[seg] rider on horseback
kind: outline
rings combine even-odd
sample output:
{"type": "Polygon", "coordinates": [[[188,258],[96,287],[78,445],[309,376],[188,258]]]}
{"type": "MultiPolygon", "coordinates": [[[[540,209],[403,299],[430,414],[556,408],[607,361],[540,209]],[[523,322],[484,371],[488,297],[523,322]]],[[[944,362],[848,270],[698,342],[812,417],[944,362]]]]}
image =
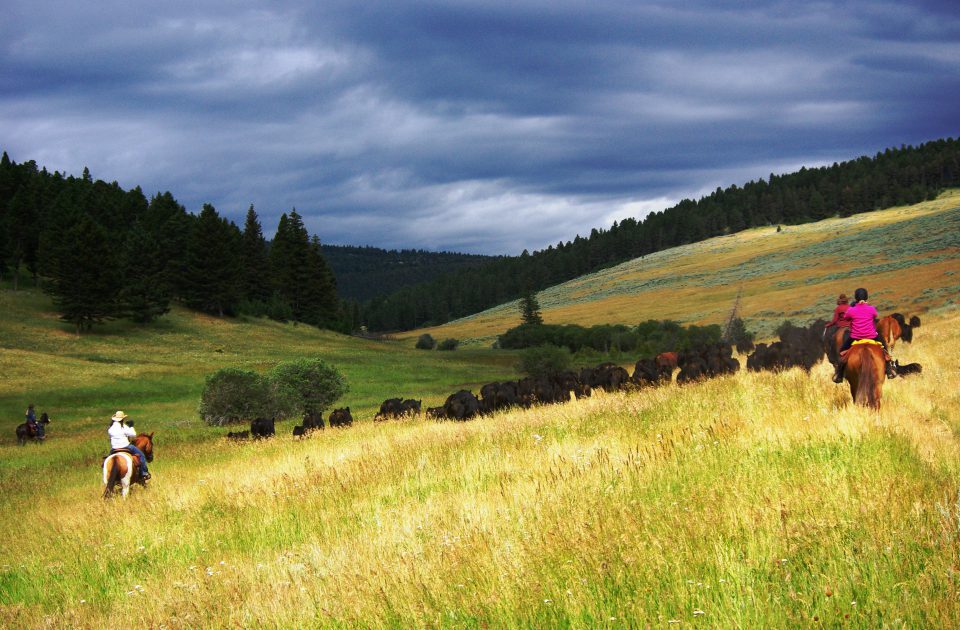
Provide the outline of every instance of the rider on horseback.
{"type": "Polygon", "coordinates": [[[836,307],[834,311],[832,320],[823,327],[826,329],[835,326],[842,328],[848,328],[852,322],[846,313],[849,308],[848,298],[845,294],[841,293],[838,298],[836,307]]]}
{"type": "Polygon", "coordinates": [[[38,424],[33,404],[29,404],[25,416],[27,427],[30,433],[30,436],[39,439],[43,440],[43,431],[40,425],[38,424]]]}
{"type": "MultiPolygon", "coordinates": [[[[843,383],[845,362],[842,353],[850,349],[854,341],[861,340],[872,340],[880,343],[884,349],[885,357],[889,356],[885,343],[875,327],[878,314],[875,308],[867,303],[868,295],[867,290],[863,288],[857,288],[854,294],[854,304],[845,310],[845,315],[851,321],[850,326],[844,333],[843,342],[838,351],[839,357],[837,363],[836,372],[833,379],[835,383],[843,383]]],[[[896,378],[897,374],[891,360],[886,360],[886,378],[896,378]]]]}
{"type": "Polygon", "coordinates": [[[133,428],[133,423],[131,420],[128,427],[124,423],[124,419],[128,417],[123,411],[117,411],[112,418],[112,422],[108,432],[110,439],[112,452],[126,450],[139,456],[140,464],[141,479],[145,481],[151,478],[147,468],[147,459],[144,453],[136,446],[130,442],[129,438],[136,436],[136,432],[133,428]]]}

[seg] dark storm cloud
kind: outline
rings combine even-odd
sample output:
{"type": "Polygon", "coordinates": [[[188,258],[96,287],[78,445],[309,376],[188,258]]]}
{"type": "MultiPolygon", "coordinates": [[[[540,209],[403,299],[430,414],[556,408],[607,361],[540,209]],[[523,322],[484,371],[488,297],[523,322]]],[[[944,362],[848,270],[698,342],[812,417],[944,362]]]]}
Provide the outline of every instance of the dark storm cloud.
{"type": "Polygon", "coordinates": [[[0,27],[0,144],[17,161],[27,160],[75,174],[88,165],[95,176],[154,191],[169,190],[192,211],[207,201],[238,222],[252,202],[270,234],[280,213],[295,207],[324,242],[507,253],[544,246],[628,216],[640,216],[717,188],[812,164],[830,163],[902,144],[958,134],[956,103],[960,94],[960,18],[951,3],[844,2],[840,3],[730,2],[483,2],[278,2],[161,3],[113,2],[51,7],[17,1],[0,27]]]}

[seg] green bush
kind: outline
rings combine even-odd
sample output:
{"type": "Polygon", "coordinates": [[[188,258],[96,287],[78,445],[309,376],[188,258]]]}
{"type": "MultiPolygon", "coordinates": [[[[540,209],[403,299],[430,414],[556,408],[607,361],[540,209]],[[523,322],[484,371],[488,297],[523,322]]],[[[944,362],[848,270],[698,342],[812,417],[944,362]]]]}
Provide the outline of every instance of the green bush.
{"type": "Polygon", "coordinates": [[[438,344],[437,349],[441,351],[452,351],[456,349],[459,344],[459,340],[450,338],[444,340],[438,344]]]}
{"type": "Polygon", "coordinates": [[[279,394],[268,380],[255,372],[236,368],[223,368],[208,376],[202,393],[198,411],[202,419],[208,424],[218,426],[250,420],[259,417],[283,417],[290,407],[289,400],[279,394]]]}
{"type": "Polygon", "coordinates": [[[304,358],[278,364],[269,374],[269,378],[278,398],[292,401],[296,414],[306,416],[315,416],[322,413],[349,390],[345,378],[340,371],[318,358],[309,359],[304,358]]]}
{"type": "Polygon", "coordinates": [[[416,349],[431,350],[435,348],[437,344],[434,338],[429,334],[424,334],[420,335],[416,343],[416,349]]]}
{"type": "Polygon", "coordinates": [[[572,361],[572,357],[569,349],[548,344],[526,349],[521,354],[518,369],[522,372],[532,377],[549,376],[560,373],[569,369],[572,361]]]}

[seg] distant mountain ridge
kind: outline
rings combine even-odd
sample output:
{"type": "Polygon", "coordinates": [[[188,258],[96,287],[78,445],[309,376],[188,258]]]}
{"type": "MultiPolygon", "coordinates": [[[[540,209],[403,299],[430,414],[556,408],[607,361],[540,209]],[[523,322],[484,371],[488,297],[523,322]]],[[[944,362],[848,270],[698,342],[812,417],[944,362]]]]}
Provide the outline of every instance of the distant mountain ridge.
{"type": "Polygon", "coordinates": [[[389,250],[367,246],[322,245],[321,250],[336,278],[338,292],[343,299],[366,301],[395,292],[400,289],[422,283],[429,282],[446,273],[475,268],[493,260],[498,257],[451,252],[436,252],[409,249],[389,250]]]}

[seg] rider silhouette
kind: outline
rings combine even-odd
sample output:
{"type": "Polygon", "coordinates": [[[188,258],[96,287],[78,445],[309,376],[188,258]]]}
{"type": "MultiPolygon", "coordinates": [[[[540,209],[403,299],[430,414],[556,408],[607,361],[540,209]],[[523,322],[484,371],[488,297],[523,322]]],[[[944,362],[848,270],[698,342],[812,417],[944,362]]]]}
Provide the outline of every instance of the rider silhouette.
{"type": "Polygon", "coordinates": [[[142,482],[152,478],[147,467],[147,459],[144,453],[128,439],[136,436],[136,431],[132,428],[133,422],[129,421],[129,426],[124,426],[124,419],[128,417],[124,412],[118,410],[111,419],[112,423],[108,431],[112,451],[124,449],[128,450],[138,455],[140,459],[140,468],[142,482]]]}

